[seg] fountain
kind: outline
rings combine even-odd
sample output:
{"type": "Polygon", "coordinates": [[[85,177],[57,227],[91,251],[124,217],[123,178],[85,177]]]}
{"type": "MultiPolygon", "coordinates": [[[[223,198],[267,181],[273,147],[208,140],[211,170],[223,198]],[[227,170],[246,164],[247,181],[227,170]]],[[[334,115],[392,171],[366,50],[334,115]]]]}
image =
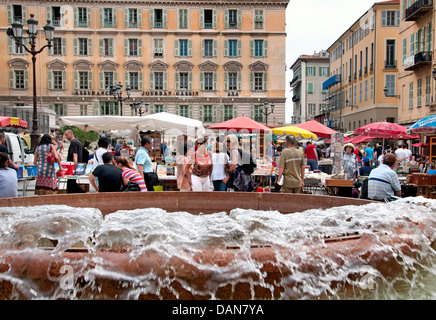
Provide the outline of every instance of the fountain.
{"type": "Polygon", "coordinates": [[[436,199],[410,198],[387,204],[347,198],[305,195],[227,192],[195,193],[170,192],[136,193],[125,193],[46,196],[0,199],[0,299],[341,299],[373,297],[378,298],[410,298],[410,293],[421,298],[433,298],[436,286],[435,253],[436,199]]]}

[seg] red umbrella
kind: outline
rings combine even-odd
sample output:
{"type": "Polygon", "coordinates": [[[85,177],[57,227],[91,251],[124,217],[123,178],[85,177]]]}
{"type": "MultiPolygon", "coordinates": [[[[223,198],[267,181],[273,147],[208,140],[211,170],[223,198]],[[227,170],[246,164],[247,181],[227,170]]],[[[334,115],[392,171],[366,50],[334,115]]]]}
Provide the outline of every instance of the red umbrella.
{"type": "Polygon", "coordinates": [[[311,120],[300,124],[296,124],[295,126],[301,128],[302,128],[316,134],[319,137],[326,138],[330,138],[332,133],[336,133],[338,132],[330,128],[315,120],[311,120]]]}
{"type": "Polygon", "coordinates": [[[375,138],[392,139],[410,139],[415,136],[410,136],[406,134],[407,127],[402,126],[397,124],[384,121],[385,122],[379,122],[371,123],[354,130],[354,134],[360,135],[364,135],[375,138]]]}
{"type": "Polygon", "coordinates": [[[354,144],[358,144],[364,142],[368,142],[372,140],[373,138],[374,140],[374,138],[366,136],[358,136],[354,138],[349,141],[350,143],[354,144]]]}
{"type": "Polygon", "coordinates": [[[243,114],[242,116],[219,123],[208,127],[208,129],[225,130],[247,131],[250,132],[269,132],[270,128],[245,116],[243,114]]]}
{"type": "Polygon", "coordinates": [[[10,117],[0,116],[0,127],[8,127],[23,128],[27,128],[27,122],[20,119],[16,117],[10,117]]]}

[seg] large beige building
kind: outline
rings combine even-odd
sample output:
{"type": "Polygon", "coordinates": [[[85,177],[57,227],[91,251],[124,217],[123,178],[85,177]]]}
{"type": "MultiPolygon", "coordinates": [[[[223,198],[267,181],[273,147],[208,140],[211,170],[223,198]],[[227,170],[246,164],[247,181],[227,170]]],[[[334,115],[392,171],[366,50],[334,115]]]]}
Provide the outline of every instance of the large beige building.
{"type": "Polygon", "coordinates": [[[435,12],[433,0],[418,0],[420,1],[401,0],[401,19],[399,35],[400,54],[402,58],[399,68],[399,87],[400,103],[398,115],[398,122],[405,126],[410,126],[420,119],[436,112],[435,87],[434,78],[436,74],[432,75],[435,69],[434,54],[433,46],[435,33],[434,26],[435,12]]]}
{"type": "Polygon", "coordinates": [[[398,33],[400,21],[400,0],[377,2],[366,12],[332,44],[328,50],[330,54],[330,78],[322,85],[326,93],[325,100],[328,106],[323,114],[325,124],[329,124],[332,128],[345,132],[354,130],[364,125],[375,122],[384,121],[397,122],[399,98],[398,93],[398,69],[401,57],[399,50],[399,37],[398,33]],[[386,96],[384,91],[387,90],[386,96]]]}
{"type": "Polygon", "coordinates": [[[164,111],[203,121],[205,125],[222,121],[244,114],[256,120],[263,121],[258,105],[266,102],[275,104],[274,114],[269,117],[269,126],[285,120],[285,36],[285,10],[290,0],[238,1],[179,0],[173,1],[125,1],[121,0],[91,1],[0,1],[0,67],[5,73],[0,79],[0,105],[32,105],[32,80],[31,56],[7,37],[6,31],[14,20],[18,19],[25,23],[32,13],[39,22],[37,49],[46,43],[42,29],[48,19],[55,27],[55,37],[52,48],[38,55],[36,69],[38,105],[54,109],[58,116],[89,115],[134,115],[131,103],[141,101],[150,105],[148,113],[164,111]],[[123,104],[116,102],[106,88],[116,83],[131,87],[131,97],[123,104]]]}

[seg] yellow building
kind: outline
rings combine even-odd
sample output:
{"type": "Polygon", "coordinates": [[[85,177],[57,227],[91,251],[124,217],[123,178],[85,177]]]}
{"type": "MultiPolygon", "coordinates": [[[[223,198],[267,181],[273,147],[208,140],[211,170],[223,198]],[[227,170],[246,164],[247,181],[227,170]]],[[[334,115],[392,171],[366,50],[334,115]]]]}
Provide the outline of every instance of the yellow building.
{"type": "Polygon", "coordinates": [[[409,126],[428,115],[436,113],[435,84],[432,72],[434,72],[433,51],[434,23],[435,11],[433,1],[428,0],[422,1],[401,0],[401,18],[399,34],[399,40],[402,62],[399,67],[399,88],[400,102],[398,120],[399,123],[405,126],[409,126]]]}
{"type": "Polygon", "coordinates": [[[243,114],[259,121],[264,120],[258,106],[266,101],[275,105],[274,114],[269,117],[269,126],[285,120],[285,10],[290,0],[240,1],[192,1],[184,0],[155,2],[139,1],[107,0],[103,1],[8,1],[0,5],[1,47],[0,65],[5,74],[0,79],[0,103],[4,105],[32,105],[32,80],[31,56],[7,37],[6,31],[17,18],[25,23],[32,13],[39,22],[37,48],[47,44],[41,28],[50,19],[55,27],[55,34],[52,48],[37,55],[36,69],[38,105],[54,109],[58,116],[91,115],[132,115],[136,112],[129,105],[139,101],[150,105],[148,113],[164,111],[203,121],[205,125],[223,121],[243,114]],[[115,101],[108,91],[108,87],[118,83],[131,88],[131,97],[122,104],[115,101]]]}
{"type": "Polygon", "coordinates": [[[332,44],[328,50],[330,57],[330,78],[323,83],[323,87],[325,94],[326,109],[323,115],[325,124],[343,132],[352,131],[364,125],[375,122],[384,121],[397,122],[397,113],[399,100],[398,95],[398,65],[401,57],[398,51],[398,32],[400,20],[400,0],[377,2],[366,12],[332,44]],[[388,92],[385,97],[385,87],[388,92]]]}

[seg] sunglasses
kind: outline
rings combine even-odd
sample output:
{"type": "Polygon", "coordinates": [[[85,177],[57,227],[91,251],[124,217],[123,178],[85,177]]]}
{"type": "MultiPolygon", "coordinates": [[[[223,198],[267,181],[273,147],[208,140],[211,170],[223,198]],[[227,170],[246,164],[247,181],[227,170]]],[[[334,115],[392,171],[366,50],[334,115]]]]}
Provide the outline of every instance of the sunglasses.
{"type": "Polygon", "coordinates": [[[197,142],[196,145],[200,145],[204,144],[204,142],[197,142]]]}

